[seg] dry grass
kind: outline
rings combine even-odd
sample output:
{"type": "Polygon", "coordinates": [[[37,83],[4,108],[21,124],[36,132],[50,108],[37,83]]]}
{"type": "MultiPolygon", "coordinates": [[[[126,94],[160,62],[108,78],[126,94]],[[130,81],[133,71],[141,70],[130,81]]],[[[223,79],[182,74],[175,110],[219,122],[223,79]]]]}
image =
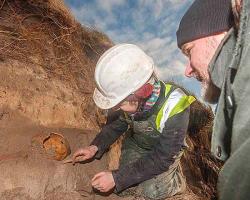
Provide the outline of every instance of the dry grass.
{"type": "Polygon", "coordinates": [[[93,76],[94,66],[97,59],[112,43],[105,35],[97,31],[82,27],[79,23],[76,22],[64,5],[63,1],[57,0],[5,0],[0,3],[0,60],[4,61],[8,59],[12,59],[31,64],[40,65],[44,70],[48,71],[49,75],[61,79],[72,82],[86,94],[91,93],[93,88],[93,76]]]}
{"type": "Polygon", "coordinates": [[[190,120],[187,139],[188,148],[185,152],[182,160],[182,164],[189,188],[196,194],[201,194],[205,198],[212,199],[216,198],[217,193],[216,189],[216,185],[219,171],[222,166],[222,163],[212,156],[210,149],[211,147],[211,141],[213,121],[214,116],[211,108],[206,106],[200,102],[196,101],[191,105],[190,120]]]}
{"type": "MultiPolygon", "coordinates": [[[[70,13],[62,0],[0,0],[0,65],[6,66],[7,64],[18,63],[18,67],[26,66],[28,70],[32,70],[38,77],[40,73],[46,74],[46,80],[58,80],[84,96],[84,101],[81,107],[82,115],[84,119],[88,119],[90,114],[94,115],[96,108],[92,99],[92,94],[94,87],[94,73],[95,65],[99,57],[105,50],[113,45],[110,39],[104,34],[96,30],[85,27],[78,23],[70,13]]],[[[93,116],[93,118],[98,119],[98,116],[93,116]]]]}

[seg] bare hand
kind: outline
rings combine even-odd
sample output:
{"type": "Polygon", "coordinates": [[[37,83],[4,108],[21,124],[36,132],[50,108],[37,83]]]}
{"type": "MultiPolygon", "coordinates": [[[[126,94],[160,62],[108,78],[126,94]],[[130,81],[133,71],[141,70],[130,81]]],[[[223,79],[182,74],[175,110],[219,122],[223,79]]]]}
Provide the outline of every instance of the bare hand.
{"type": "Polygon", "coordinates": [[[97,146],[93,145],[83,148],[78,149],[73,155],[72,159],[72,163],[75,164],[77,162],[85,161],[86,160],[90,159],[95,155],[98,150],[97,146]]]}
{"type": "Polygon", "coordinates": [[[94,188],[102,192],[107,192],[114,188],[115,186],[115,184],[113,176],[111,172],[109,171],[105,172],[101,172],[97,174],[93,177],[91,181],[93,182],[91,183],[94,188]]]}

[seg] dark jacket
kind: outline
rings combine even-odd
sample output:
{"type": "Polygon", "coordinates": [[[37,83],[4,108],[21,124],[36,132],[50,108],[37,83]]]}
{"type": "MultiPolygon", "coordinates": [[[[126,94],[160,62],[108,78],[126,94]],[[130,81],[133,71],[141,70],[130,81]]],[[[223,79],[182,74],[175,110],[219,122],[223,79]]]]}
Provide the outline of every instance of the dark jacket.
{"type": "MultiPolygon", "coordinates": [[[[117,170],[112,172],[113,174],[116,185],[116,189],[118,192],[123,190],[133,185],[140,183],[164,172],[167,171],[169,166],[174,162],[174,158],[181,150],[184,146],[184,141],[185,135],[187,131],[189,120],[189,107],[183,111],[171,117],[165,122],[165,126],[155,144],[149,153],[145,156],[133,163],[126,166],[122,166],[117,170]]],[[[125,121],[120,118],[109,124],[104,127],[91,144],[98,146],[98,151],[95,158],[100,158],[105,151],[107,151],[111,144],[115,142],[117,138],[127,131],[128,125],[125,121]]],[[[163,97],[165,92],[163,88],[165,86],[161,86],[160,96],[157,101],[151,110],[158,106],[159,102],[163,97]]],[[[140,117],[134,120],[141,120],[140,117]]],[[[146,116],[140,116],[143,118],[146,116]]]]}
{"type": "Polygon", "coordinates": [[[229,32],[228,36],[223,42],[221,46],[210,65],[210,74],[213,82],[221,89],[221,93],[218,104],[214,125],[212,141],[212,151],[216,157],[226,161],[219,175],[219,185],[218,183],[219,196],[221,200],[249,200],[250,178],[250,112],[249,108],[250,98],[250,29],[250,0],[244,0],[240,19],[239,29],[234,28],[229,32]]]}

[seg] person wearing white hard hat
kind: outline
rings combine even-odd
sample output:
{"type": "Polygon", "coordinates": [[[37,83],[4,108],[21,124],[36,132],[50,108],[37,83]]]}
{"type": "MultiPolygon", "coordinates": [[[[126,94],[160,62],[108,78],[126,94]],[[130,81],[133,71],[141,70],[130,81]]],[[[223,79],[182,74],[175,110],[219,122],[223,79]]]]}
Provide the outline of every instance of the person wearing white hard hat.
{"type": "Polygon", "coordinates": [[[101,192],[108,192],[113,191],[121,195],[135,195],[147,199],[163,199],[184,191],[186,183],[180,168],[180,159],[183,154],[183,150],[185,147],[185,137],[188,126],[189,120],[190,105],[195,101],[194,97],[187,94],[177,86],[159,81],[155,75],[154,70],[154,63],[152,59],[141,50],[138,46],[131,44],[118,44],[106,51],[101,57],[96,65],[95,74],[96,88],[94,92],[93,98],[97,106],[103,109],[107,109],[120,110],[120,115],[114,120],[104,126],[100,132],[88,147],[78,149],[73,156],[73,162],[83,161],[88,159],[95,158],[99,159],[120,136],[125,132],[119,166],[119,169],[112,171],[107,171],[101,172],[95,175],[92,180],[92,186],[101,192]]]}

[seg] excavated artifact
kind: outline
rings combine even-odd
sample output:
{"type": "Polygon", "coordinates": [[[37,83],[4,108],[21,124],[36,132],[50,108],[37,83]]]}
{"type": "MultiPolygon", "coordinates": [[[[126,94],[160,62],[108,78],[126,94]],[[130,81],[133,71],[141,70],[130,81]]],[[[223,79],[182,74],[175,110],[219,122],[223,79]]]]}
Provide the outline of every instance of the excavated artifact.
{"type": "Polygon", "coordinates": [[[70,146],[68,142],[64,136],[58,133],[51,132],[51,133],[47,135],[45,134],[41,134],[37,135],[32,138],[32,146],[38,148],[39,148],[40,152],[44,154],[50,159],[56,160],[60,161],[66,158],[71,152],[70,146]]]}

